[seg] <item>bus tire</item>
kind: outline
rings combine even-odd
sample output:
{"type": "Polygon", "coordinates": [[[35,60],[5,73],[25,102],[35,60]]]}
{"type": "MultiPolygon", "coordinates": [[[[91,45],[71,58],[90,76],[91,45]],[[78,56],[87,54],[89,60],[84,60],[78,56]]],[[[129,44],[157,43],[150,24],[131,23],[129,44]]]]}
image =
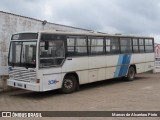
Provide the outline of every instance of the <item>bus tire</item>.
{"type": "Polygon", "coordinates": [[[134,67],[132,66],[130,66],[128,71],[127,78],[126,76],[127,81],[133,81],[135,78],[136,71],[134,67]]]}
{"type": "Polygon", "coordinates": [[[77,90],[78,86],[78,83],[75,76],[73,75],[68,75],[64,78],[61,90],[62,93],[67,94],[71,93],[77,90]]]}

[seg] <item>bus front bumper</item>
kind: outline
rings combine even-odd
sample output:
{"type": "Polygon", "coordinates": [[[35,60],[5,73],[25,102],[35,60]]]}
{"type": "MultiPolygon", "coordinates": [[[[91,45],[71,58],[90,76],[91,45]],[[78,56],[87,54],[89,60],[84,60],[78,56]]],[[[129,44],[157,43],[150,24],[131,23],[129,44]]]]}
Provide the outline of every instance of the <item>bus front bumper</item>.
{"type": "Polygon", "coordinates": [[[20,81],[8,79],[7,81],[7,85],[10,86],[14,87],[28,90],[35,91],[39,92],[40,90],[40,85],[37,83],[31,83],[20,81]]]}

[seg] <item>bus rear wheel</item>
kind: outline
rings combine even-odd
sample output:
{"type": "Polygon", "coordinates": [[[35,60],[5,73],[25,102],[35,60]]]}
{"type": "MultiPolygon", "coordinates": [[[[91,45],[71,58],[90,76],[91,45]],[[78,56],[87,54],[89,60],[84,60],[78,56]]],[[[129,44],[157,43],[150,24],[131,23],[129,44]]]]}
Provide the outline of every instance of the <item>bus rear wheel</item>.
{"type": "Polygon", "coordinates": [[[76,91],[77,87],[78,87],[78,83],[75,76],[73,75],[69,75],[64,78],[61,90],[62,93],[67,94],[71,93],[75,91],[76,91]]]}
{"type": "Polygon", "coordinates": [[[134,67],[132,66],[130,66],[128,72],[127,77],[127,81],[133,81],[135,78],[136,71],[134,67]]]}

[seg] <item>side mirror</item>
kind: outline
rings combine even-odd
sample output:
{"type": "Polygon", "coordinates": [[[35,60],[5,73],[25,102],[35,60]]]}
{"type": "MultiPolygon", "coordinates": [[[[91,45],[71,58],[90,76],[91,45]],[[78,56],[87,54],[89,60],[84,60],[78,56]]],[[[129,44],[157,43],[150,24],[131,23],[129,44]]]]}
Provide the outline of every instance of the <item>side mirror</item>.
{"type": "Polygon", "coordinates": [[[49,42],[47,41],[45,41],[45,50],[48,50],[49,48],[49,42]]]}

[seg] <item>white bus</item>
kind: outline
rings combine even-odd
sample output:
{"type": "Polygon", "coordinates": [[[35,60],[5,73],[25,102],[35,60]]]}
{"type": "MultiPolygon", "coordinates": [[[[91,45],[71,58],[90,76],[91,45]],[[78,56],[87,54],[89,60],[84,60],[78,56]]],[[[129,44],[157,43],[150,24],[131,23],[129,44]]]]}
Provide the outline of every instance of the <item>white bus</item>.
{"type": "Polygon", "coordinates": [[[70,93],[76,91],[79,87],[79,85],[98,81],[105,80],[113,78],[125,77],[129,80],[133,80],[136,73],[141,73],[155,69],[154,68],[154,38],[150,37],[131,36],[117,35],[113,35],[98,33],[76,33],[56,31],[49,32],[43,31],[44,32],[30,33],[20,33],[12,35],[10,46],[8,61],[9,69],[9,78],[7,81],[7,85],[15,87],[25,89],[33,91],[47,91],[56,89],[60,89],[64,93],[70,93]]]}

